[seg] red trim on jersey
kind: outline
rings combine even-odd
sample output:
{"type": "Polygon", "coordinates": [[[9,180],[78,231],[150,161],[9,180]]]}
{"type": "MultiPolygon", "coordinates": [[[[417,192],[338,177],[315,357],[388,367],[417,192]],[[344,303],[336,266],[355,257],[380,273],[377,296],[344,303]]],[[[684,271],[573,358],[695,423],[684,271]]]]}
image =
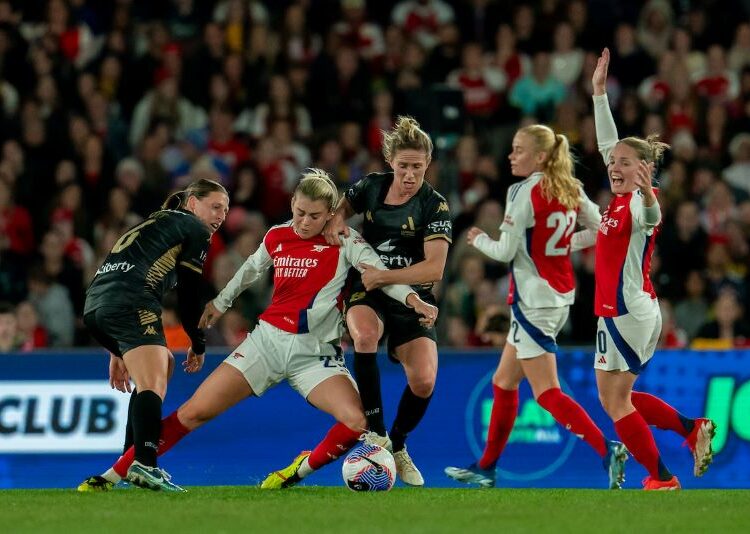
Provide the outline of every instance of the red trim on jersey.
{"type": "Polygon", "coordinates": [[[577,216],[578,208],[572,210],[563,205],[555,198],[548,200],[543,196],[541,181],[532,188],[531,197],[535,221],[528,244],[529,248],[528,253],[536,267],[540,277],[547,281],[553,289],[560,293],[567,293],[575,289],[575,280],[570,259],[570,243],[576,219],[571,224],[567,214],[571,210],[577,216]],[[548,248],[556,250],[565,250],[565,254],[553,255],[548,255],[548,248]]]}

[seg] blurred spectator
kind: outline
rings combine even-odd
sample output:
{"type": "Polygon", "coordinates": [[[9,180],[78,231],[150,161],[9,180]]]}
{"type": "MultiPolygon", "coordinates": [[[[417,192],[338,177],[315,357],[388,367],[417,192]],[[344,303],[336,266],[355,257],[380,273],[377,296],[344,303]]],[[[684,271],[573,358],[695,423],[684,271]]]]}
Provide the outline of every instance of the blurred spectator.
{"type": "Polygon", "coordinates": [[[553,41],[554,44],[551,56],[551,68],[552,76],[566,86],[572,86],[579,78],[582,71],[584,57],[584,53],[581,48],[576,46],[575,39],[575,35],[572,26],[566,22],[560,22],[555,26],[553,41]]]}
{"type": "Polygon", "coordinates": [[[667,296],[675,298],[681,295],[685,284],[685,276],[691,271],[700,271],[706,266],[706,252],[708,248],[708,234],[701,226],[700,209],[697,203],[690,201],[686,201],[677,206],[674,219],[666,221],[662,234],[657,242],[663,270],[668,276],[667,296]]]}
{"type": "Polygon", "coordinates": [[[653,58],[660,58],[667,49],[670,41],[673,28],[674,13],[668,1],[664,0],[649,0],[641,10],[637,33],[638,41],[645,51],[653,58]]]}
{"type": "Polygon", "coordinates": [[[688,341],[688,337],[685,331],[677,325],[673,312],[671,303],[666,299],[660,299],[659,304],[662,317],[662,327],[658,343],[658,347],[663,348],[683,348],[687,346],[688,341]]]}
{"type": "Polygon", "coordinates": [[[750,22],[744,21],[737,26],[733,43],[728,55],[728,66],[733,72],[740,72],[743,68],[750,67],[750,22]]]}
{"type": "Polygon", "coordinates": [[[437,42],[438,29],[442,25],[454,22],[454,11],[450,4],[441,0],[401,0],[393,9],[391,17],[394,24],[401,28],[408,37],[414,37],[425,49],[431,49],[437,42]]]}
{"type": "Polygon", "coordinates": [[[706,320],[709,308],[706,299],[706,283],[700,271],[696,270],[691,270],[687,274],[684,280],[684,296],[674,307],[674,317],[676,321],[685,332],[689,339],[694,338],[706,320]]]}
{"type": "Polygon", "coordinates": [[[696,349],[706,345],[705,340],[713,340],[712,348],[719,348],[746,347],[750,345],[750,327],[743,318],[743,310],[736,293],[731,290],[725,290],[720,292],[713,304],[713,311],[714,319],[708,322],[700,329],[692,346],[696,349]]]}
{"type": "Polygon", "coordinates": [[[623,88],[637,88],[653,71],[654,61],[649,55],[645,53],[637,42],[635,29],[632,25],[623,22],[618,25],[615,31],[610,71],[623,88]]]}
{"type": "Polygon", "coordinates": [[[269,99],[256,107],[253,113],[253,119],[250,134],[257,139],[267,135],[273,122],[280,119],[289,121],[293,128],[293,132],[296,137],[303,138],[309,137],[312,132],[310,115],[305,107],[294,100],[288,81],[285,77],[277,75],[270,78],[269,93],[269,99]]]}
{"type": "Polygon", "coordinates": [[[20,349],[21,345],[17,321],[12,304],[5,302],[0,302],[0,354],[4,353],[13,352],[20,349]]]}
{"type": "Polygon", "coordinates": [[[534,55],[531,73],[520,78],[512,88],[509,99],[511,104],[521,110],[524,115],[534,117],[537,122],[549,122],[554,116],[556,106],[565,99],[567,92],[565,86],[551,75],[550,68],[550,55],[545,52],[540,52],[534,55]]]}
{"type": "Polygon", "coordinates": [[[429,52],[426,64],[424,69],[424,73],[426,80],[432,83],[443,83],[451,72],[461,67],[461,36],[457,27],[452,24],[447,24],[440,27],[438,36],[439,40],[437,45],[429,52]]]}
{"type": "Polygon", "coordinates": [[[42,325],[49,334],[50,345],[56,347],[68,347],[73,345],[76,316],[70,298],[68,290],[60,284],[54,281],[52,277],[44,271],[43,266],[36,266],[31,269],[28,274],[29,300],[37,311],[42,325]]]}
{"type": "Polygon", "coordinates": [[[731,164],[722,171],[722,178],[733,187],[744,192],[746,195],[750,195],[750,133],[743,132],[736,135],[731,141],[728,148],[731,158],[731,164]]]}
{"type": "Polygon", "coordinates": [[[692,42],[692,37],[686,28],[679,27],[674,30],[672,41],[672,46],[676,61],[684,66],[692,79],[696,79],[706,68],[706,55],[701,51],[693,49],[692,42]]]}
{"type": "Polygon", "coordinates": [[[495,41],[495,48],[490,58],[490,63],[504,72],[507,80],[507,88],[512,87],[516,81],[524,74],[530,71],[531,66],[528,56],[518,51],[516,45],[516,36],[512,28],[506,24],[501,24],[497,29],[495,41]]]}
{"type": "Polygon", "coordinates": [[[501,103],[501,94],[505,89],[507,81],[503,72],[495,67],[486,64],[483,60],[481,44],[477,43],[469,43],[463,46],[461,68],[450,73],[447,79],[448,85],[462,91],[464,99],[464,107],[469,117],[474,120],[476,129],[481,125],[487,125],[487,121],[493,118],[501,103]]]}
{"type": "Polygon", "coordinates": [[[48,346],[48,334],[44,327],[39,324],[39,318],[35,308],[29,301],[22,301],[16,307],[15,312],[20,340],[20,345],[19,350],[29,352],[39,348],[44,348],[48,346]]]}
{"type": "Polygon", "coordinates": [[[724,103],[736,97],[739,91],[739,83],[736,73],[727,68],[725,53],[724,49],[718,45],[711,45],[707,52],[706,69],[698,78],[695,84],[697,95],[724,103]]]}
{"type": "Polygon", "coordinates": [[[32,223],[28,211],[22,206],[15,205],[10,185],[4,179],[0,179],[0,250],[7,250],[18,255],[25,256],[31,253],[35,246],[32,223]]]}
{"type": "Polygon", "coordinates": [[[206,123],[206,114],[204,110],[192,104],[178,93],[178,84],[176,78],[163,70],[157,72],[155,76],[156,88],[150,91],[139,101],[134,110],[130,129],[129,140],[132,147],[138,146],[144,138],[149,128],[155,121],[160,121],[167,125],[172,135],[179,136],[191,129],[204,127],[206,123]]]}
{"type": "Polygon", "coordinates": [[[333,26],[333,31],[337,36],[341,45],[353,47],[362,59],[370,63],[377,64],[385,53],[385,45],[383,33],[379,26],[367,20],[366,5],[365,0],[340,0],[342,19],[333,26]]]}

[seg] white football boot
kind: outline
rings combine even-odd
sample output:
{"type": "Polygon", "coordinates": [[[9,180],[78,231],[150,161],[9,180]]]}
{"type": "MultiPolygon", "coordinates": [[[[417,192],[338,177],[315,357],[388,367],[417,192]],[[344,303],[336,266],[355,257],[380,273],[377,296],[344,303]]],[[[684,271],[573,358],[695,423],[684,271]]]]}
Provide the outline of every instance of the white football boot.
{"type": "Polygon", "coordinates": [[[419,487],[424,486],[424,480],[420,472],[409,455],[405,446],[403,449],[394,453],[393,454],[396,465],[397,472],[402,481],[409,486],[419,487]]]}

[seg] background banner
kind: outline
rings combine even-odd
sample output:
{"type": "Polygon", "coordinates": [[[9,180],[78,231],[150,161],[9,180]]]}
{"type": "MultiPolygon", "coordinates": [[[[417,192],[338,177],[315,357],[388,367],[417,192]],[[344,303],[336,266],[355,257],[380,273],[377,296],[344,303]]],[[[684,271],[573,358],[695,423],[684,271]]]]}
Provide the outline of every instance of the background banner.
{"type": "MultiPolygon", "coordinates": [[[[108,468],[121,452],[129,395],[110,389],[107,380],[108,358],[99,351],[0,356],[0,488],[75,487],[81,480],[108,468]]],[[[750,351],[660,351],[637,382],[638,389],[656,394],[690,417],[705,415],[717,421],[714,464],[702,479],[692,477],[692,457],[679,436],[657,429],[653,430],[667,466],[679,476],[685,488],[750,488],[750,351]]],[[[251,398],[189,435],[160,461],[180,485],[257,484],[270,471],[286,466],[300,450],[312,448],[334,422],[330,417],[315,410],[284,383],[259,398],[251,398]]],[[[490,380],[498,359],[492,352],[441,351],[437,388],[426,418],[408,440],[408,449],[430,486],[456,486],[442,472],[446,465],[466,466],[476,459],[483,448],[492,402],[490,380]]],[[[521,388],[519,414],[513,434],[499,465],[499,487],[606,487],[607,479],[599,458],[586,444],[562,428],[533,399],[527,385],[521,388]]],[[[613,427],[598,402],[590,350],[562,349],[557,358],[564,389],[581,403],[608,437],[614,437],[613,427]]],[[[187,399],[206,376],[223,358],[223,354],[209,354],[203,372],[186,376],[179,365],[170,384],[164,408],[165,417],[187,399]]],[[[400,368],[380,355],[386,420],[390,422],[406,382],[400,368]]],[[[341,484],[340,461],[311,476],[306,483],[320,485],[341,484]]],[[[646,472],[632,459],[627,462],[625,487],[638,488],[646,472]]],[[[178,365],[185,355],[177,355],[178,365]]]]}

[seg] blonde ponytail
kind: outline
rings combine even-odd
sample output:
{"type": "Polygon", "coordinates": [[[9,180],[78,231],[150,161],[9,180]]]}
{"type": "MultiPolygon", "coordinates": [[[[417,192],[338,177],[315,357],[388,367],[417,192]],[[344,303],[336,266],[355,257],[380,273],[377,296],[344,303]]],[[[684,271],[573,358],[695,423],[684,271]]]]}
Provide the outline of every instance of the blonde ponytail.
{"type": "Polygon", "coordinates": [[[546,200],[556,199],[564,206],[569,209],[574,209],[580,204],[582,183],[573,176],[574,161],[570,151],[570,146],[566,135],[557,134],[550,128],[544,125],[534,124],[523,128],[518,131],[530,136],[533,140],[537,151],[546,153],[547,157],[543,164],[543,177],[540,183],[543,194],[546,200]]]}

